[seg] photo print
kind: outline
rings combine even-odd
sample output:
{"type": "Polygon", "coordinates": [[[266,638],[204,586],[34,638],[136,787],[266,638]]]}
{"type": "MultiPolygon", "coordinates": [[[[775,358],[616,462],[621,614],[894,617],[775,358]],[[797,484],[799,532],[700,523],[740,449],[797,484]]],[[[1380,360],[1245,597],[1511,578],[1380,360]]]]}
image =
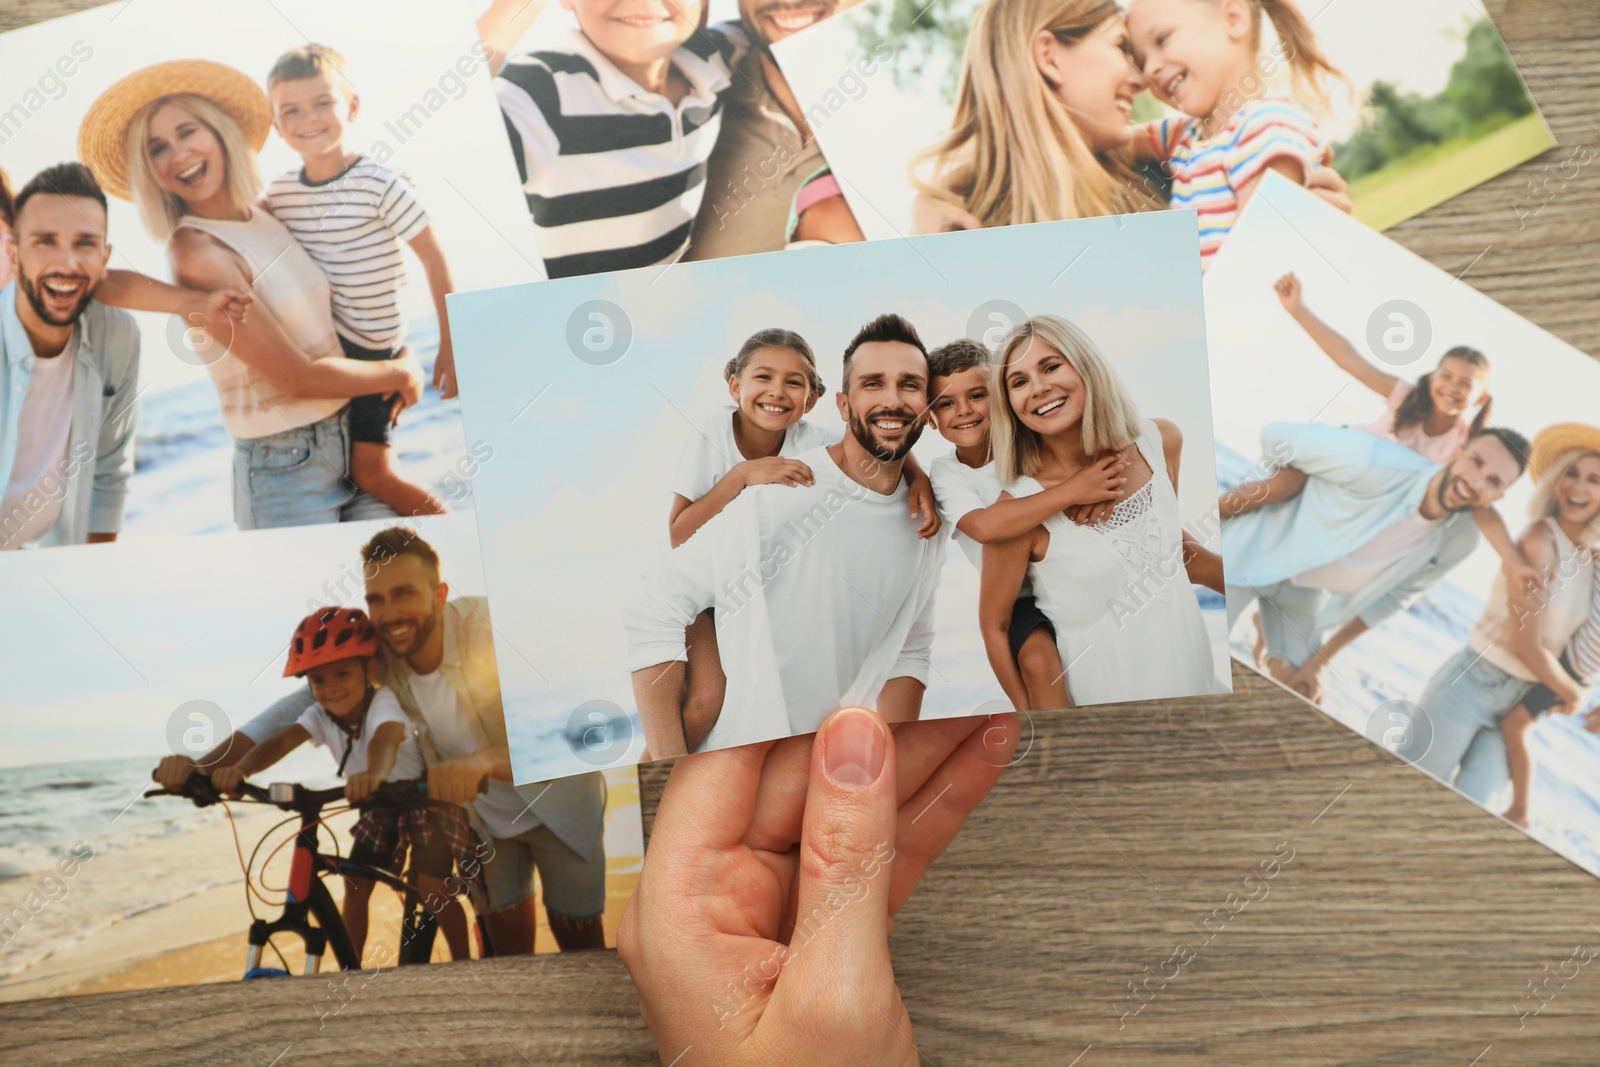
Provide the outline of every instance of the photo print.
{"type": "Polygon", "coordinates": [[[478,543],[472,514],[269,530],[249,537],[163,538],[0,555],[0,601],[29,607],[0,621],[8,693],[0,721],[0,1002],[306,973],[306,929],[324,937],[319,970],[352,972],[307,1006],[326,1021],[340,1013],[379,969],[407,963],[614,947],[617,923],[636,885],[643,851],[637,775],[630,766],[513,788],[478,543]],[[289,787],[329,792],[285,809],[263,801],[289,787]],[[320,819],[315,860],[294,843],[303,822],[320,819]],[[219,805],[213,789],[247,794],[219,805]],[[426,799],[406,783],[427,777],[426,799]],[[156,779],[180,792],[160,796],[156,779]]]}
{"type": "Polygon", "coordinates": [[[537,257],[470,4],[409,4],[402,19],[392,4],[246,0],[222,8],[190,0],[153,0],[92,10],[0,35],[0,118],[0,348],[0,549],[206,533],[470,510],[472,457],[462,435],[443,299],[449,291],[537,279],[537,257]]]}
{"type": "Polygon", "coordinates": [[[494,448],[474,482],[514,761],[519,781],[810,732],[839,706],[871,705],[892,721],[1228,692],[1219,556],[1200,545],[1217,532],[1204,332],[1193,216],[1166,214],[813,249],[464,294],[451,298],[471,435],[494,448]]]}
{"type": "Polygon", "coordinates": [[[1352,209],[1356,218],[1381,231],[1534,157],[1556,144],[1503,42],[1480,6],[1455,0],[1348,0],[1326,5],[1294,0],[958,0],[928,5],[915,0],[867,0],[810,29],[773,44],[775,58],[862,233],[869,239],[1173,207],[1199,211],[1202,254],[1209,265],[1265,173],[1274,170],[1352,209]]]}
{"type": "Polygon", "coordinates": [[[1591,358],[1290,183],[1273,178],[1230,239],[1230,252],[1206,277],[1231,647],[1235,658],[1307,699],[1327,714],[1593,873],[1600,874],[1600,716],[1589,686],[1597,677],[1600,607],[1594,552],[1600,532],[1600,369],[1591,358]]]}

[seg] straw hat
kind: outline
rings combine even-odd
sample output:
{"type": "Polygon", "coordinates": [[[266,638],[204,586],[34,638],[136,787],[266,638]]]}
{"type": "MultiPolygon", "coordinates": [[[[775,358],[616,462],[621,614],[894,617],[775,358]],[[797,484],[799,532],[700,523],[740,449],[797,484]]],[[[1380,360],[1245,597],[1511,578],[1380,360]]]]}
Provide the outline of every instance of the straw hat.
{"type": "Polygon", "coordinates": [[[1538,433],[1532,442],[1529,463],[1529,473],[1534,481],[1542,481],[1551,464],[1570,450],[1579,449],[1600,453],[1600,429],[1581,423],[1564,423],[1548,427],[1538,433]]]}
{"type": "Polygon", "coordinates": [[[135,115],[148,104],[169,95],[187,93],[205,97],[234,119],[257,152],[265,143],[272,124],[271,107],[263,90],[248,76],[226,65],[206,60],[176,60],[150,66],[125,77],[103,92],[90,108],[81,125],[78,140],[79,158],[89,167],[105,192],[122,200],[131,200],[130,176],[125,153],[126,132],[135,115]]]}

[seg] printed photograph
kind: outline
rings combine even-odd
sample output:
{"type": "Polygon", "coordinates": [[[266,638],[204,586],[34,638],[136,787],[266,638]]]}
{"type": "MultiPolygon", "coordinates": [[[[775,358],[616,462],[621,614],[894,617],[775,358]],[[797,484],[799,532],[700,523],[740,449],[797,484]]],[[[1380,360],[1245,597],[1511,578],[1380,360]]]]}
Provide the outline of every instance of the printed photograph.
{"type": "Polygon", "coordinates": [[[1552,148],[1556,144],[1495,27],[1479,6],[1454,0],[1342,0],[1333,4],[1291,0],[869,0],[773,45],[771,52],[861,232],[869,239],[1167,208],[1193,208],[1199,213],[1202,256],[1209,265],[1266,173],[1273,171],[1320,194],[1381,231],[1552,148]]]}
{"type": "Polygon", "coordinates": [[[1230,239],[1230,252],[1205,279],[1216,417],[1228,612],[1233,655],[1386,749],[1395,761],[1421,769],[1593,874],[1600,872],[1600,710],[1590,687],[1600,676],[1600,588],[1594,551],[1600,540],[1600,369],[1592,359],[1283,179],[1270,178],[1230,239]]]}
{"type": "Polygon", "coordinates": [[[863,239],[827,170],[816,140],[770,48],[857,0],[647,0],[623,10],[596,1],[492,0],[477,23],[496,75],[496,91],[547,276],[554,278],[780,250],[798,243],[863,239]]]}
{"type": "Polygon", "coordinates": [[[809,732],[840,706],[871,706],[893,721],[1229,692],[1219,556],[1202,545],[1217,529],[1200,273],[1191,218],[1168,216],[1099,220],[801,251],[452,296],[470,436],[494,447],[474,481],[513,761],[518,782],[809,732]]]}
{"type": "Polygon", "coordinates": [[[0,550],[470,511],[470,457],[462,433],[444,297],[451,291],[538,279],[538,258],[471,8],[464,0],[419,6],[402,21],[376,1],[242,0],[223,9],[194,0],[153,0],[94,9],[0,36],[0,98],[17,102],[0,114],[0,550]]]}
{"type": "Polygon", "coordinates": [[[614,948],[617,924],[637,882],[644,849],[635,769],[596,769],[556,781],[514,786],[474,517],[461,514],[277,530],[250,537],[168,538],[0,555],[0,602],[30,605],[0,621],[7,697],[0,724],[0,1001],[344,971],[307,1009],[328,1018],[350,1005],[381,968],[473,958],[614,948]]]}

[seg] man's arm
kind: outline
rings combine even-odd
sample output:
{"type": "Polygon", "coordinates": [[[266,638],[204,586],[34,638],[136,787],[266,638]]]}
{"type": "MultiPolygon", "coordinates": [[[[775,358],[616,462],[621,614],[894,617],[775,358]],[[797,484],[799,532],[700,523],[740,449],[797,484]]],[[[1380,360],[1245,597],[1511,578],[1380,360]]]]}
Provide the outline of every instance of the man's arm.
{"type": "Polygon", "coordinates": [[[112,313],[110,335],[105,340],[108,345],[107,383],[114,393],[102,400],[102,415],[94,461],[95,465],[90,500],[90,513],[87,533],[97,542],[113,540],[121,528],[129,481],[134,467],[133,443],[137,419],[139,341],[136,327],[126,315],[112,313]]]}
{"type": "Polygon", "coordinates": [[[1288,681],[1289,685],[1313,702],[1320,704],[1323,697],[1323,674],[1335,656],[1368,631],[1368,624],[1358,617],[1344,624],[1315,651],[1294,673],[1288,681]]]}
{"type": "Polygon", "coordinates": [[[923,544],[924,570],[919,573],[919,581],[932,583],[926,591],[925,598],[903,642],[899,655],[887,681],[878,695],[878,712],[889,722],[913,721],[920,716],[922,697],[931,668],[931,652],[935,633],[934,618],[942,549],[933,549],[931,561],[927,559],[931,549],[923,544]]]}
{"type": "Polygon", "coordinates": [[[919,718],[925,686],[921,680],[906,675],[889,679],[879,693],[876,710],[885,721],[891,723],[914,721],[919,718]]]}

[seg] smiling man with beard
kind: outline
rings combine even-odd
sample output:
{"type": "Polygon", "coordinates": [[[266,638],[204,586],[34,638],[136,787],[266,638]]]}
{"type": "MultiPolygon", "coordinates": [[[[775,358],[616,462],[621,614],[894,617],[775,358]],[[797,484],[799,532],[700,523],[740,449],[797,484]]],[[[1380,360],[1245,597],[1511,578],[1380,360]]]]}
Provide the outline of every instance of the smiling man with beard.
{"type": "Polygon", "coordinates": [[[1471,511],[1496,503],[1525,470],[1529,442],[1515,431],[1487,427],[1472,436],[1457,457],[1444,466],[1367,431],[1316,424],[1273,423],[1261,431],[1264,454],[1309,475],[1304,492],[1290,500],[1265,506],[1247,502],[1223,505],[1224,562],[1229,629],[1252,603],[1259,599],[1270,673],[1313,701],[1321,701],[1322,675],[1331,659],[1357,638],[1418,599],[1474,550],[1479,536],[1471,511]]]}
{"type": "Polygon", "coordinates": [[[846,348],[838,409],[849,430],[840,442],[796,457],[813,471],[813,485],[752,485],[664,559],[629,607],[625,620],[634,689],[651,759],[688,752],[681,716],[686,665],[685,628],[703,611],[714,606],[718,645],[728,681],[721,715],[699,748],[719,748],[814,731],[829,714],[843,706],[872,706],[890,722],[917,719],[930,665],[935,594],[944,545],[940,539],[921,540],[907,516],[902,466],[923,429],[929,402],[926,349],[912,326],[899,316],[886,313],[864,327],[846,348]]]}
{"type": "Polygon", "coordinates": [[[13,245],[8,251],[16,277],[0,294],[0,551],[29,544],[60,545],[113,541],[120,529],[129,478],[134,466],[133,442],[140,338],[131,316],[92,299],[108,268],[107,199],[87,167],[69,162],[43,170],[17,193],[13,209],[13,245]]]}

